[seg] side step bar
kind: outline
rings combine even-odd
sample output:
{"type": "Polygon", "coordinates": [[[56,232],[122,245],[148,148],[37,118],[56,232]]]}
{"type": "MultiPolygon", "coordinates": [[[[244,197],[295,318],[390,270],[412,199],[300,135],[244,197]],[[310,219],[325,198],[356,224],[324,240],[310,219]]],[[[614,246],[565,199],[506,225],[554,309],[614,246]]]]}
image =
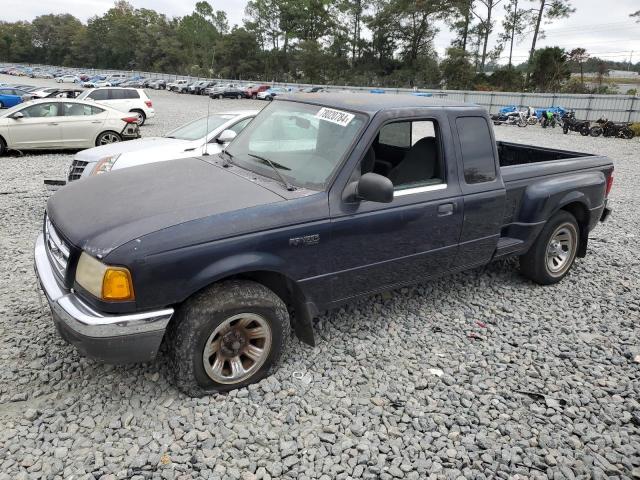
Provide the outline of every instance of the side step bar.
{"type": "Polygon", "coordinates": [[[515,252],[519,250],[521,246],[525,242],[523,240],[509,237],[501,237],[498,241],[494,258],[499,258],[510,254],[515,252]]]}

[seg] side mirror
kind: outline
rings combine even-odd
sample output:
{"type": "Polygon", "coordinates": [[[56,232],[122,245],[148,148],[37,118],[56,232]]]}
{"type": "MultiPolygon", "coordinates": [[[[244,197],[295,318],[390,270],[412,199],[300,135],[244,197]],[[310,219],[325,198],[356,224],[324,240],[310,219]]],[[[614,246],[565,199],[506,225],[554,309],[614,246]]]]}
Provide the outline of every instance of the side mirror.
{"type": "Polygon", "coordinates": [[[18,111],[11,115],[10,118],[17,120],[22,118],[25,116],[21,113],[23,112],[18,111]]]}
{"type": "Polygon", "coordinates": [[[360,179],[349,184],[345,190],[343,197],[344,201],[365,200],[380,203],[389,203],[393,201],[394,195],[394,189],[393,184],[388,178],[378,174],[372,173],[366,173],[360,177],[360,179]]]}
{"type": "Polygon", "coordinates": [[[232,130],[227,129],[220,133],[216,140],[218,144],[225,144],[230,142],[238,135],[232,130]]]}

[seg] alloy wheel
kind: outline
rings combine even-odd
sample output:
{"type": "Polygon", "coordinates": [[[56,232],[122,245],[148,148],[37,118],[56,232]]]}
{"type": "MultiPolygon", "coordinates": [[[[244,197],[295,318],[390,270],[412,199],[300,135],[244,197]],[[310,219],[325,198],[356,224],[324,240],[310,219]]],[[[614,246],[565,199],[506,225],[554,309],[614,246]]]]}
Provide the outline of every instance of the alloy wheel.
{"type": "Polygon", "coordinates": [[[272,340],[271,328],[265,318],[255,313],[240,313],[227,318],[214,330],[206,341],[202,357],[204,369],[208,376],[215,382],[222,384],[233,384],[241,382],[254,374],[265,362],[270,352],[272,340]]]}

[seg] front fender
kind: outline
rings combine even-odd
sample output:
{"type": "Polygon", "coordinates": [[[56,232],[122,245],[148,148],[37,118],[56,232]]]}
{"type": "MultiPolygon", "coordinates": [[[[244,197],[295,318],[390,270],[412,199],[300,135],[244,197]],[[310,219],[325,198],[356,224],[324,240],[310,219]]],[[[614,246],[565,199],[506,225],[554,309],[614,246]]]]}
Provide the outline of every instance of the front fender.
{"type": "Polygon", "coordinates": [[[287,272],[286,263],[282,258],[267,252],[249,252],[218,259],[218,260],[206,266],[193,277],[191,284],[193,291],[197,291],[219,280],[232,276],[250,272],[263,271],[275,273],[279,274],[291,279],[291,275],[287,272]]]}

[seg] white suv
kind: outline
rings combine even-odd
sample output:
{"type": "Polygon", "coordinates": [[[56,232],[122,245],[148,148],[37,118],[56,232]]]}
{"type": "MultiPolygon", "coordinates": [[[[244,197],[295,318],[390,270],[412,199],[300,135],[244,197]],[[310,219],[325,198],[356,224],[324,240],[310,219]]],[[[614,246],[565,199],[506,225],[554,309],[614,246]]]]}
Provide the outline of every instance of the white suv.
{"type": "Polygon", "coordinates": [[[178,81],[172,82],[167,84],[167,90],[171,91],[175,91],[177,92],[181,90],[181,88],[186,87],[191,83],[187,80],[176,80],[178,81]]]}
{"type": "Polygon", "coordinates": [[[103,87],[83,92],[77,99],[91,99],[98,103],[123,111],[136,113],[138,117],[138,125],[143,125],[147,119],[155,117],[155,111],[151,101],[143,89],[111,87],[103,87]]]}

